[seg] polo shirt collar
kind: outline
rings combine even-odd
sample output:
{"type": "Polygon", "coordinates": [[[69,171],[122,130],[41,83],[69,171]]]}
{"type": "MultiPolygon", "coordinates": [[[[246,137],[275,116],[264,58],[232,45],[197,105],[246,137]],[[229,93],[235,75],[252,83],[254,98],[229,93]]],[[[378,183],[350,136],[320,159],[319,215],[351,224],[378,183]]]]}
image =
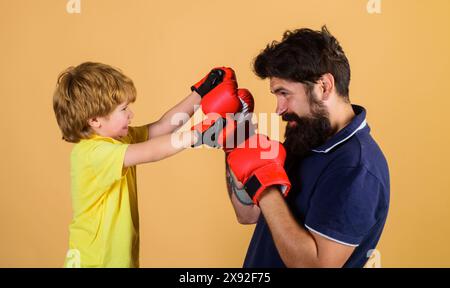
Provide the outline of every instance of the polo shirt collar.
{"type": "Polygon", "coordinates": [[[359,131],[367,127],[369,130],[366,120],[366,110],[361,106],[355,105],[351,105],[355,113],[355,116],[350,123],[336,134],[329,139],[322,145],[312,150],[313,152],[320,153],[327,153],[337,146],[349,139],[359,131]]]}

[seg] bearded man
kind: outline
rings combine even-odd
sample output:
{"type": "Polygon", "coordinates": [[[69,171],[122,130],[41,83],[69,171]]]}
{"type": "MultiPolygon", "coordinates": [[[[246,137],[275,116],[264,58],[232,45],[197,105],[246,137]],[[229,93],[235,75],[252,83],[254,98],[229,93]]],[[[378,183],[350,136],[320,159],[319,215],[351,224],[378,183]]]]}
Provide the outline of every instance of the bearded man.
{"type": "Polygon", "coordinates": [[[273,172],[278,174],[265,183],[279,183],[284,185],[268,185],[256,195],[247,191],[253,187],[246,182],[254,175],[253,166],[264,166],[264,177],[273,177],[267,171],[283,161],[283,156],[269,163],[255,157],[251,150],[234,149],[227,157],[228,191],[239,222],[243,224],[257,224],[243,266],[248,267],[363,267],[378,243],[388,214],[390,189],[389,172],[387,162],[380,148],[372,137],[366,119],[366,111],[363,107],[351,104],[349,96],[350,70],[348,59],[339,43],[324,26],[320,31],[301,29],[285,32],[281,42],[271,42],[254,60],[254,71],[261,79],[270,79],[270,91],[277,99],[276,112],[287,122],[284,143],[286,154],[284,168],[291,185],[289,193],[285,193],[286,181],[279,178],[279,167],[273,172]],[[250,171],[235,171],[243,169],[253,169],[250,171]],[[251,197],[244,197],[248,193],[251,197]]]}

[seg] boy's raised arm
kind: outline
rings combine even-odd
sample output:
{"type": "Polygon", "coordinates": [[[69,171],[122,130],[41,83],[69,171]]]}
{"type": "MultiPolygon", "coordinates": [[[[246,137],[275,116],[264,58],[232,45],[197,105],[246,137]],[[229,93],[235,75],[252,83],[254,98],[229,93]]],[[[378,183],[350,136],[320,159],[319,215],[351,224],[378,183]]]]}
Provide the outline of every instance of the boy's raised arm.
{"type": "Polygon", "coordinates": [[[191,93],[180,102],[165,113],[159,120],[148,125],[149,139],[174,132],[185,123],[181,121],[172,122],[172,120],[177,113],[181,113],[187,116],[184,121],[187,121],[194,113],[196,111],[194,110],[200,106],[201,96],[195,91],[191,93]]]}
{"type": "Polygon", "coordinates": [[[197,140],[197,135],[195,131],[186,131],[182,132],[177,132],[152,138],[144,142],[129,145],[125,154],[123,167],[128,167],[144,163],[158,161],[173,155],[193,145],[197,140]]]}
{"type": "Polygon", "coordinates": [[[191,86],[191,93],[179,103],[169,110],[157,121],[148,125],[149,127],[149,139],[165,134],[172,133],[182,126],[194,113],[201,103],[203,97],[222,82],[226,78],[235,82],[236,81],[234,72],[231,68],[221,67],[217,67],[212,70],[198,82],[191,86]],[[178,113],[185,116],[181,122],[179,117],[175,118],[178,113]]]}

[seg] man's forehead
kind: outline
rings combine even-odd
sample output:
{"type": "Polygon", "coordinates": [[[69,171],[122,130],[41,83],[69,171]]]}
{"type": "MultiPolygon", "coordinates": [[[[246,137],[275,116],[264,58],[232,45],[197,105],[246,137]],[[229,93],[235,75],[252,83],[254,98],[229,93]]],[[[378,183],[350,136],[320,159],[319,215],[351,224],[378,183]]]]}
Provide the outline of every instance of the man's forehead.
{"type": "Polygon", "coordinates": [[[271,77],[273,78],[270,78],[270,89],[272,93],[275,93],[281,90],[291,90],[289,89],[294,87],[293,86],[300,84],[302,83],[299,83],[287,80],[275,77],[271,77]]]}

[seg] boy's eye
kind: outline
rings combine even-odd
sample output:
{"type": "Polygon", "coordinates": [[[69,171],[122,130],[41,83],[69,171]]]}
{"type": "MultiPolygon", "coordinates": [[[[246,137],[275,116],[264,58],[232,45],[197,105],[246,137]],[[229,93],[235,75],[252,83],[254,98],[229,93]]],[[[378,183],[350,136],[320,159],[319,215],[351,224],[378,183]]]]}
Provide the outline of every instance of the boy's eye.
{"type": "Polygon", "coordinates": [[[127,110],[128,106],[127,106],[123,108],[122,111],[123,111],[127,110]]]}

